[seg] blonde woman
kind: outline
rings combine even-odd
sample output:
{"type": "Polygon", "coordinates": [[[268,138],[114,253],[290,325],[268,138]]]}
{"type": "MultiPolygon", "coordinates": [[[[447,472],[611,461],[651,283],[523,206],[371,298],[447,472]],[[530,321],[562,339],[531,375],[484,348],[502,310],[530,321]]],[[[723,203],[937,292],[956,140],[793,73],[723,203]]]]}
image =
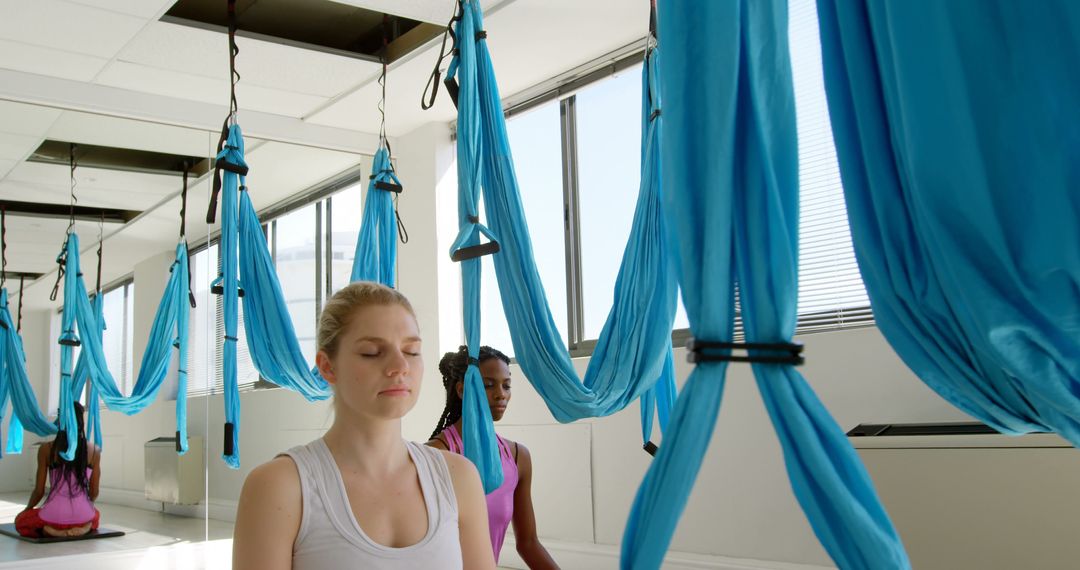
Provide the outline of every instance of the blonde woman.
{"type": "Polygon", "coordinates": [[[317,335],[317,367],[334,389],[334,421],[327,433],[309,444],[293,448],[249,473],[241,493],[234,534],[233,567],[238,570],[365,568],[379,570],[426,568],[455,569],[495,569],[489,538],[484,495],[476,468],[463,457],[402,439],[401,419],[417,402],[424,366],[417,318],[407,298],[392,289],[374,283],[358,282],[345,287],[331,298],[321,314],[317,335]]]}

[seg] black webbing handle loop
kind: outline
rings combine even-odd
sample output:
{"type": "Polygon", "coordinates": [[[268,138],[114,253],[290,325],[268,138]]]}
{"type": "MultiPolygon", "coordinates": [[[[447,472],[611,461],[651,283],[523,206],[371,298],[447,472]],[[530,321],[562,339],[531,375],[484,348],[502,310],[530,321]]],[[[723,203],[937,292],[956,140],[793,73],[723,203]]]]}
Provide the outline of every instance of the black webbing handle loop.
{"type": "MultiPolygon", "coordinates": [[[[186,238],[186,217],[188,186],[189,172],[191,166],[186,159],[183,163],[183,180],[181,197],[179,240],[185,242],[185,249],[187,249],[186,238]]],[[[196,299],[193,293],[192,284],[191,259],[189,254],[186,259],[188,274],[188,283],[187,283],[189,302],[191,308],[196,308],[196,299]]]]}
{"type": "Polygon", "coordinates": [[[492,241],[482,244],[461,248],[453,252],[451,256],[452,261],[459,262],[480,257],[486,255],[494,254],[500,251],[500,244],[496,241],[492,241]]]}
{"type": "MultiPolygon", "coordinates": [[[[433,70],[428,79],[421,97],[421,106],[422,110],[427,110],[434,106],[439,87],[441,72],[440,68],[442,63],[446,57],[455,51],[457,44],[457,39],[456,35],[453,31],[453,23],[461,19],[463,12],[463,3],[457,2],[457,9],[447,25],[442,38],[439,55],[437,59],[433,70]],[[451,49],[448,53],[446,48],[448,36],[451,40],[451,49]]],[[[454,97],[456,99],[456,93],[454,97]]]]}
{"type": "Polygon", "coordinates": [[[0,204],[0,289],[6,285],[6,267],[7,263],[6,252],[7,247],[6,240],[6,203],[0,204]]]}
{"type": "MultiPolygon", "coordinates": [[[[99,240],[99,246],[97,250],[97,267],[96,286],[95,290],[97,294],[101,294],[102,289],[101,284],[102,265],[103,257],[103,238],[99,240]]],[[[101,223],[103,226],[105,214],[103,209],[100,216],[101,223]]]]}
{"type": "Polygon", "coordinates": [[[381,181],[376,181],[374,187],[379,190],[383,190],[397,194],[399,194],[403,191],[403,187],[401,185],[393,183],[381,181]]]}
{"type": "Polygon", "coordinates": [[[443,81],[447,91],[456,109],[458,106],[459,93],[460,89],[457,80],[453,77],[448,77],[443,81]]]}
{"type": "Polygon", "coordinates": [[[23,302],[24,284],[25,276],[20,275],[19,302],[18,306],[17,327],[17,332],[21,332],[21,325],[23,313],[23,302]]]}
{"type": "Polygon", "coordinates": [[[230,422],[226,422],[224,425],[224,443],[223,450],[225,455],[229,456],[234,455],[234,434],[235,428],[234,424],[230,422]]]}
{"type": "Polygon", "coordinates": [[[742,343],[709,341],[691,338],[687,343],[687,361],[691,363],[716,362],[740,362],[800,365],[804,363],[804,359],[802,355],[803,347],[802,343],[742,343]],[[771,353],[769,354],[756,354],[736,355],[731,352],[735,350],[740,350],[771,353]]]}

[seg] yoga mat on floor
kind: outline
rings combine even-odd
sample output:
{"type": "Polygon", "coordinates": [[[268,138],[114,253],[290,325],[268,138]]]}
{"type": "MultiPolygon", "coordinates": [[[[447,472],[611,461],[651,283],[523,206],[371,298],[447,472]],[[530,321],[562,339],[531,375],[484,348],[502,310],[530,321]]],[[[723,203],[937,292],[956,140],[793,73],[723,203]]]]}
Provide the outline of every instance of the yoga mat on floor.
{"type": "Polygon", "coordinates": [[[39,538],[25,537],[20,535],[17,531],[14,523],[8,523],[4,524],[0,524],[0,534],[5,535],[25,541],[35,543],[49,543],[85,540],[123,536],[125,532],[101,527],[86,534],[81,536],[69,537],[54,537],[48,536],[39,538]]]}

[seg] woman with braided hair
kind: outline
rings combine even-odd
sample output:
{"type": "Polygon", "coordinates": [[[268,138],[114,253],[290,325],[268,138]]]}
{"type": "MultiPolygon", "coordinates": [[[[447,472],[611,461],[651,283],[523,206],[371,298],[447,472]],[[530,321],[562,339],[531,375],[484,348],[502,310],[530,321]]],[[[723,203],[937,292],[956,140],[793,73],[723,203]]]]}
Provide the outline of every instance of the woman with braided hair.
{"type": "MultiPolygon", "coordinates": [[[[532,461],[528,449],[523,445],[497,436],[504,476],[503,485],[486,496],[487,500],[490,537],[496,564],[509,523],[513,523],[517,551],[530,569],[558,569],[557,565],[538,539],[531,495],[532,461]]],[[[446,405],[428,445],[460,454],[464,453],[461,430],[462,397],[469,358],[466,346],[461,346],[458,351],[444,354],[439,366],[446,392],[446,405]]],[[[482,346],[477,359],[493,421],[499,421],[503,416],[511,397],[510,359],[500,351],[487,346],[482,346]]]]}

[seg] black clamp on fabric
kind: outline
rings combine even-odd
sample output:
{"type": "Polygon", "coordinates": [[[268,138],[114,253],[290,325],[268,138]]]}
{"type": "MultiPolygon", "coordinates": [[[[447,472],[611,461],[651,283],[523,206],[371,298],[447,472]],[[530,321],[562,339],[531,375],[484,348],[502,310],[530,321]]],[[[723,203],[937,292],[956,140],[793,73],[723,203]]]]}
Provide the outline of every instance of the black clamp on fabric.
{"type": "Polygon", "coordinates": [[[234,434],[235,428],[234,424],[230,422],[226,422],[224,425],[224,444],[223,449],[224,455],[229,456],[234,455],[234,434]]]}
{"type": "Polygon", "coordinates": [[[175,433],[175,448],[177,453],[179,453],[183,451],[182,449],[180,433],[178,430],[175,433]]]}
{"type": "Polygon", "coordinates": [[[451,256],[452,261],[459,262],[480,257],[487,255],[496,253],[500,251],[500,244],[496,241],[492,241],[485,243],[459,249],[453,252],[451,256]]]}
{"type": "Polygon", "coordinates": [[[470,357],[469,357],[467,361],[467,365],[470,365],[479,366],[479,362],[478,358],[470,357]]]}
{"type": "Polygon", "coordinates": [[[803,347],[802,343],[744,343],[707,341],[691,338],[686,345],[688,351],[687,360],[692,363],[713,362],[740,362],[800,365],[804,363],[804,359],[802,355],[803,347]],[[747,354],[731,354],[735,350],[745,350],[747,354]],[[756,354],[750,355],[751,350],[756,354]]]}
{"type": "Polygon", "coordinates": [[[379,190],[382,190],[394,193],[399,194],[403,191],[403,187],[401,185],[388,182],[380,181],[376,181],[374,187],[379,190]]]}
{"type": "Polygon", "coordinates": [[[57,342],[61,345],[69,346],[73,347],[77,347],[81,346],[81,341],[76,338],[62,338],[57,342]]]}
{"type": "Polygon", "coordinates": [[[651,456],[655,457],[659,447],[650,441],[647,441],[643,446],[644,451],[646,452],[651,456]]]}
{"type": "Polygon", "coordinates": [[[478,41],[483,40],[487,38],[487,34],[486,30],[480,30],[475,32],[475,37],[476,41],[478,41]]]}

